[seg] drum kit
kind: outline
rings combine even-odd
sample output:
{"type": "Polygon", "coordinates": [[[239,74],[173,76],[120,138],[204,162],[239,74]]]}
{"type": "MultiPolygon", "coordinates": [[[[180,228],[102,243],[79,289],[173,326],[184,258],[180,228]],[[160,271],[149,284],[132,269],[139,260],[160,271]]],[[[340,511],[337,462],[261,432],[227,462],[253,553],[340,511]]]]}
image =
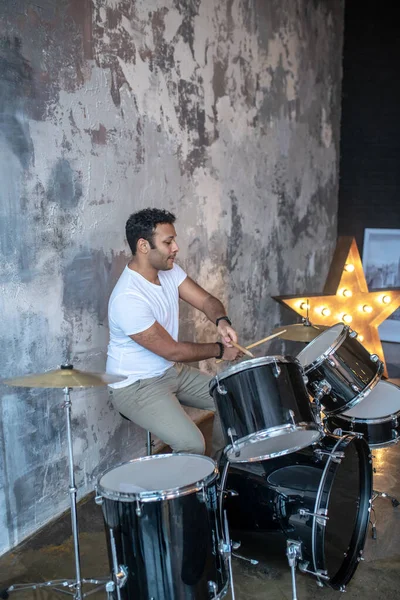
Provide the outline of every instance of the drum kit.
{"type": "MultiPolygon", "coordinates": [[[[58,371],[6,381],[10,385],[64,388],[70,474],[69,487],[76,573],[76,579],[35,584],[16,584],[3,591],[2,598],[19,589],[51,587],[70,594],[77,600],[104,587],[110,600],[219,600],[229,593],[235,599],[232,556],[258,563],[235,553],[241,543],[232,541],[230,531],[262,534],[266,548],[278,539],[283,545],[291,572],[293,600],[297,600],[296,569],[315,578],[318,585],[343,591],[361,562],[374,498],[386,493],[373,491],[372,450],[394,444],[400,439],[400,388],[382,380],[383,365],[377,356],[369,353],[349,327],[340,323],[328,328],[315,328],[306,334],[307,346],[296,356],[268,356],[243,360],[214,376],[210,382],[210,395],[214,398],[226,442],[216,460],[205,456],[180,453],[148,455],[111,467],[97,479],[95,501],[102,509],[111,576],[101,579],[81,579],[72,446],[70,388],[109,384],[125,378],[98,374],[84,374],[67,364],[58,371]],[[83,583],[97,584],[96,589],[83,594],[83,583]]],[[[294,338],[302,340],[300,330],[296,330],[294,338]]]]}

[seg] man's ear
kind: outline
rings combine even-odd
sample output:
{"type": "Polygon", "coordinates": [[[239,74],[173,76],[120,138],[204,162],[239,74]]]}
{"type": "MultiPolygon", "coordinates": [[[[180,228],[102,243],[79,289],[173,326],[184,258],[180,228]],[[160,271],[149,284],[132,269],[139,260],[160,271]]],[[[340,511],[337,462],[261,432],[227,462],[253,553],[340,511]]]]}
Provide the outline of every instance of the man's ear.
{"type": "Polygon", "coordinates": [[[142,253],[145,254],[147,254],[149,249],[149,245],[148,241],[143,238],[140,238],[137,243],[137,250],[142,253]]]}

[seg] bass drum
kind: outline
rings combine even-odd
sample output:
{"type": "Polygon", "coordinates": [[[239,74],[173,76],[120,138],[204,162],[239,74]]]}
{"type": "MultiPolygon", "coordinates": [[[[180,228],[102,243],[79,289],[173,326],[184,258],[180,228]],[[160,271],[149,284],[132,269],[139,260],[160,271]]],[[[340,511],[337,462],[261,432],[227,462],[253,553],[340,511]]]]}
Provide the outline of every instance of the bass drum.
{"type": "Polygon", "coordinates": [[[257,463],[229,465],[226,489],[237,493],[238,495],[227,494],[225,502],[231,532],[257,532],[262,535],[266,549],[277,542],[291,540],[300,542],[302,557],[299,564],[300,570],[315,576],[320,583],[342,591],[352,577],[362,556],[369,520],[372,491],[372,467],[369,446],[362,438],[350,434],[340,437],[330,435],[323,438],[319,443],[290,455],[257,463]]]}

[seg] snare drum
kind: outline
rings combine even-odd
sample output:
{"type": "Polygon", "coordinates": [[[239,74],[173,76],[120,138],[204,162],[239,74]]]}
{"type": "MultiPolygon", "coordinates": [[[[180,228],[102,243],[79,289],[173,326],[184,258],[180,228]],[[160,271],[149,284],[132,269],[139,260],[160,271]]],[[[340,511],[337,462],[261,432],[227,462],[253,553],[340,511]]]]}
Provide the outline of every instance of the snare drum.
{"type": "Polygon", "coordinates": [[[246,547],[246,540],[262,539],[266,554],[272,548],[275,556],[279,548],[285,557],[286,544],[291,542],[300,543],[301,555],[299,562],[300,570],[317,578],[320,584],[344,591],[344,587],[351,579],[362,557],[369,521],[372,491],[372,466],[369,446],[364,439],[351,434],[340,437],[327,435],[318,444],[290,455],[257,463],[229,466],[226,488],[237,493],[228,494],[224,502],[233,536],[241,535],[241,551],[251,556],[252,546],[246,547]]]}
{"type": "Polygon", "coordinates": [[[376,355],[369,353],[366,349],[356,338],[357,334],[341,322],[326,330],[309,343],[297,356],[308,378],[307,386],[311,396],[320,401],[326,414],[335,414],[352,408],[367,396],[379,381],[383,372],[383,364],[376,355]]]}
{"type": "Polygon", "coordinates": [[[400,388],[394,384],[384,381],[380,381],[363,401],[350,410],[340,414],[330,416],[325,419],[325,425],[327,430],[331,432],[338,430],[345,432],[356,432],[362,434],[371,447],[376,448],[388,446],[398,442],[400,438],[400,388]]]}
{"type": "Polygon", "coordinates": [[[217,493],[216,482],[218,474],[216,463],[211,459],[203,456],[179,453],[144,457],[117,466],[105,472],[98,481],[96,501],[102,505],[110,565],[120,600],[199,600],[220,599],[226,594],[228,587],[228,567],[221,551],[220,525],[217,516],[217,493]]]}
{"type": "Polygon", "coordinates": [[[288,356],[269,356],[245,361],[228,369],[212,379],[210,383],[210,393],[214,398],[227,445],[225,452],[230,462],[246,462],[257,461],[290,453],[307,446],[319,440],[323,433],[313,414],[303,376],[303,371],[296,359],[288,356]]]}

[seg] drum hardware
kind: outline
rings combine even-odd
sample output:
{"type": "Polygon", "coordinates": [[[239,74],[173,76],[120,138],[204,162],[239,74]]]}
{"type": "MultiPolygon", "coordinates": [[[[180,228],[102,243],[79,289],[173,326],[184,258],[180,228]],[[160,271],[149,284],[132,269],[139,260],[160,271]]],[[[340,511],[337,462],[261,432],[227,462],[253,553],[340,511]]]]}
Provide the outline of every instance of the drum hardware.
{"type": "Polygon", "coordinates": [[[224,511],[223,526],[223,540],[220,541],[220,552],[228,566],[229,578],[232,589],[231,592],[232,600],[235,600],[234,584],[233,580],[232,559],[232,543],[230,538],[228,520],[226,511],[224,511]]]}
{"type": "Polygon", "coordinates": [[[278,365],[276,359],[274,360],[273,373],[276,378],[278,378],[279,377],[281,373],[281,369],[278,365]]]}
{"type": "MultiPolygon", "coordinates": [[[[300,509],[298,512],[299,515],[305,517],[315,517],[318,524],[324,526],[322,527],[326,527],[327,521],[329,520],[328,513],[327,509],[319,509],[319,512],[316,513],[305,509],[300,509]]],[[[340,462],[342,461],[337,461],[340,462]]]]}
{"type": "Polygon", "coordinates": [[[355,330],[350,330],[349,332],[349,336],[352,338],[357,338],[358,336],[358,332],[354,331],[355,330]]]}
{"type": "Polygon", "coordinates": [[[296,577],[295,570],[296,572],[297,561],[302,560],[302,554],[301,549],[302,543],[297,541],[291,540],[287,540],[287,546],[286,553],[290,569],[291,569],[292,589],[292,600],[297,600],[297,594],[296,577]]]}
{"type": "Polygon", "coordinates": [[[218,393],[222,395],[226,395],[228,393],[226,389],[222,386],[221,385],[217,374],[215,377],[215,379],[217,383],[217,389],[218,393]]]}
{"type": "Polygon", "coordinates": [[[240,457],[241,452],[237,442],[238,438],[238,437],[234,428],[228,428],[227,432],[229,437],[231,441],[231,446],[235,454],[235,457],[240,457]]]}
{"type": "Polygon", "coordinates": [[[128,573],[127,567],[118,564],[118,561],[116,547],[114,533],[112,528],[109,529],[109,530],[112,560],[115,589],[117,595],[117,599],[121,600],[120,588],[122,588],[126,584],[128,573]]]}
{"type": "Polygon", "coordinates": [[[322,380],[316,385],[314,385],[314,389],[316,390],[315,398],[313,399],[319,402],[320,402],[323,397],[331,392],[332,387],[326,380],[322,380]]]}
{"type": "Polygon", "coordinates": [[[217,593],[218,589],[217,584],[213,581],[209,580],[211,581],[208,581],[208,589],[210,594],[213,594],[212,599],[212,600],[218,598],[217,593]]]}
{"type": "MultiPolygon", "coordinates": [[[[317,582],[316,582],[319,587],[323,587],[323,583],[319,580],[329,581],[329,577],[326,570],[320,570],[314,571],[308,568],[308,567],[310,563],[308,562],[301,562],[303,563],[299,563],[299,568],[302,573],[305,573],[311,575],[316,578],[317,578],[317,582]]],[[[341,586],[344,588],[339,591],[344,591],[345,586],[341,586]]]]}
{"type": "Polygon", "coordinates": [[[376,362],[380,361],[379,356],[375,354],[371,354],[370,357],[370,358],[372,362],[376,362]]]}
{"type": "Polygon", "coordinates": [[[337,436],[340,437],[341,437],[348,434],[356,437],[360,439],[365,437],[364,436],[362,433],[353,431],[347,431],[340,428],[336,428],[332,433],[337,436]]]}
{"type": "Polygon", "coordinates": [[[74,369],[72,364],[67,363],[62,365],[59,369],[39,374],[24,376],[3,381],[6,385],[21,387],[50,388],[63,388],[64,400],[61,407],[65,410],[68,451],[69,485],[68,490],[70,498],[71,520],[75,565],[75,579],[57,580],[40,583],[26,584],[15,584],[6,589],[4,593],[26,590],[52,587],[57,591],[74,596],[75,600],[80,600],[104,587],[111,588],[109,578],[94,579],[82,578],[81,572],[78,525],[76,501],[77,489],[75,481],[71,417],[71,408],[72,404],[70,394],[71,388],[96,387],[103,386],[125,380],[125,376],[116,376],[103,373],[90,373],[74,369]],[[99,586],[86,593],[82,593],[82,586],[87,583],[99,586]]]}

